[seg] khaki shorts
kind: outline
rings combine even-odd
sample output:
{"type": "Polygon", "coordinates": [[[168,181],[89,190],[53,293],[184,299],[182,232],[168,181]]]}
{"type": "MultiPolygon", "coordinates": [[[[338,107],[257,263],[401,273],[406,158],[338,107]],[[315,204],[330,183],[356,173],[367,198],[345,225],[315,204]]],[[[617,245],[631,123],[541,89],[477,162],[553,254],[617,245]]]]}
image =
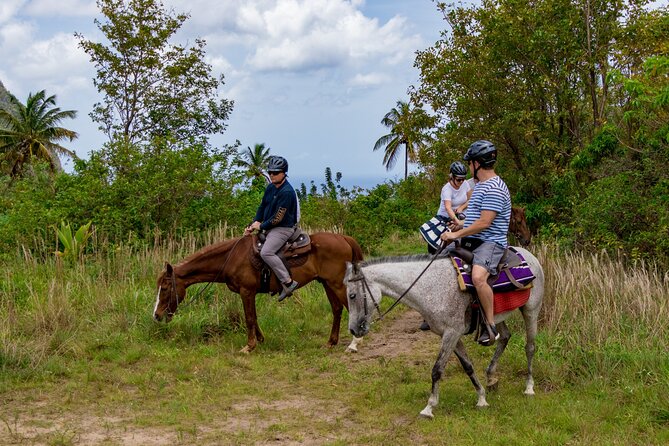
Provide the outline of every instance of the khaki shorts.
{"type": "Polygon", "coordinates": [[[474,265],[478,265],[486,269],[493,276],[498,274],[497,268],[505,251],[505,248],[498,244],[493,242],[483,242],[479,247],[472,251],[474,255],[473,262],[474,265]]]}

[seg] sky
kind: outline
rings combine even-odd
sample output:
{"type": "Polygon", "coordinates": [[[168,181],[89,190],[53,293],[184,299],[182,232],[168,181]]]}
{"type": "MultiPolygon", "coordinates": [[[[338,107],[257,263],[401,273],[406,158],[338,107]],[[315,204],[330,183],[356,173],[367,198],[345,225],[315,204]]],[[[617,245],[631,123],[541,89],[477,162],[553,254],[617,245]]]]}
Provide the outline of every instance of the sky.
{"type": "MultiPolygon", "coordinates": [[[[272,154],[284,156],[289,162],[289,176],[296,187],[313,179],[318,186],[323,181],[326,167],[343,174],[342,184],[348,188],[354,185],[370,188],[386,180],[403,178],[404,167],[401,161],[389,172],[383,165],[383,151],[372,151],[375,140],[389,132],[379,121],[400,100],[408,101],[407,88],[418,83],[419,73],[413,66],[416,51],[432,46],[446,25],[433,0],[163,0],[165,6],[191,15],[172,42],[189,45],[198,37],[206,40],[206,61],[213,67],[212,74],[226,76],[219,95],[235,102],[226,133],[209,138],[213,145],[231,144],[239,140],[244,148],[263,142],[272,154]]],[[[94,23],[95,18],[104,21],[93,0],[0,0],[0,82],[23,103],[29,94],[45,89],[48,95],[56,95],[57,105],[63,110],[78,110],[78,119],[61,122],[63,126],[79,133],[79,138],[65,145],[84,159],[103,145],[107,138],[88,117],[94,103],[103,98],[93,85],[95,68],[74,37],[76,31],[92,41],[105,41],[94,23]]]]}

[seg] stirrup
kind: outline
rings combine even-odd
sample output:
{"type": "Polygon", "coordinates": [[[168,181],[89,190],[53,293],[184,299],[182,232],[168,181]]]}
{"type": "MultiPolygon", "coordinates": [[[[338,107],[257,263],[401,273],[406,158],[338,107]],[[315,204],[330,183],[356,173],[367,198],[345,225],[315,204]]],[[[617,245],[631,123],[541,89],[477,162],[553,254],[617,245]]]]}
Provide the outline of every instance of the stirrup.
{"type": "Polygon", "coordinates": [[[282,283],[283,289],[278,299],[279,302],[283,301],[286,298],[292,296],[293,292],[294,291],[298,288],[299,284],[294,280],[292,280],[290,284],[287,286],[285,286],[282,283]]]}
{"type": "Polygon", "coordinates": [[[481,345],[486,346],[492,346],[495,342],[500,336],[497,331],[495,326],[489,324],[485,324],[485,329],[482,333],[477,342],[481,345]]]}

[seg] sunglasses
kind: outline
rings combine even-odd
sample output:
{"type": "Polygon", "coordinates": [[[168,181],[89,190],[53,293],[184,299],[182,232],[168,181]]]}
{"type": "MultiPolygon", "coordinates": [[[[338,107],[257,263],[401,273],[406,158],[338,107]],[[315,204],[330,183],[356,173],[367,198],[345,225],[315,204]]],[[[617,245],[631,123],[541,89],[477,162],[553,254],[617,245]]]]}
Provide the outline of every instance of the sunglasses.
{"type": "Polygon", "coordinates": [[[465,178],[454,178],[454,181],[457,183],[461,183],[465,181],[465,178]]]}
{"type": "Polygon", "coordinates": [[[274,175],[278,175],[284,172],[280,171],[270,171],[272,172],[268,172],[270,176],[274,175]]]}

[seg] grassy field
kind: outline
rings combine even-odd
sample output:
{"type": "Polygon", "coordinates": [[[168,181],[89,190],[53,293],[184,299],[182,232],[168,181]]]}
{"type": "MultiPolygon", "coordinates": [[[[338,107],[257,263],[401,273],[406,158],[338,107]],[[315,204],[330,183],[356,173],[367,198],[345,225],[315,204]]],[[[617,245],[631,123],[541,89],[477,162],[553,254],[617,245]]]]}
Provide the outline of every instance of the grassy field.
{"type": "MultiPolygon", "coordinates": [[[[38,261],[19,250],[14,261],[0,264],[0,444],[92,445],[251,444],[327,444],[331,445],[448,444],[559,444],[656,445],[669,443],[669,275],[643,263],[627,269],[622,261],[603,255],[562,254],[548,245],[533,248],[543,262],[548,282],[535,362],[536,397],[523,396],[525,360],[521,317],[513,317],[509,326],[515,334],[500,364],[500,387],[488,395],[489,409],[476,410],[476,394],[456,360],[449,363],[441,388],[441,399],[432,422],[418,417],[429,396],[431,368],[440,344],[435,334],[419,332],[420,316],[402,307],[374,328],[355,355],[344,352],[350,338],[343,320],[340,346],[325,348],[331,322],[330,308],[321,287],[312,283],[282,304],[267,295],[258,296],[258,314],[267,341],[249,356],[237,352],[247,342],[240,299],[222,286],[211,286],[199,300],[184,304],[170,324],[153,323],[151,316],[155,295],[155,280],[165,260],[176,261],[223,234],[211,234],[208,240],[183,239],[155,249],[137,251],[122,247],[106,257],[91,255],[83,265],[65,265],[54,260],[38,261]]],[[[493,350],[478,347],[470,339],[466,340],[480,379],[493,350]]],[[[422,250],[419,239],[402,241],[399,254],[422,250]]]]}

